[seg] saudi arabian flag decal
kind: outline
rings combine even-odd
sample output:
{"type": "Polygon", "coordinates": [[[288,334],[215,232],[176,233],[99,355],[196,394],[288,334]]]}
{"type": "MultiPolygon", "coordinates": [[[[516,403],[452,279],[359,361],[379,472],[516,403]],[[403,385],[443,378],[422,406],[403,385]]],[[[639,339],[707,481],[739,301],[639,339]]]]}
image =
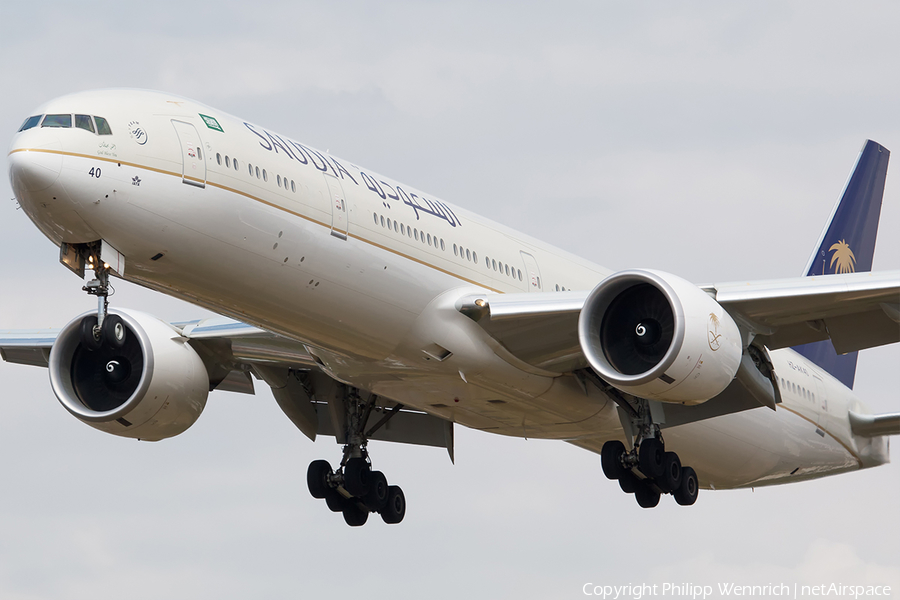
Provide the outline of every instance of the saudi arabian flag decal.
{"type": "Polygon", "coordinates": [[[205,123],[209,129],[217,130],[224,133],[224,131],[216,119],[213,117],[201,114],[198,113],[205,123]]]}

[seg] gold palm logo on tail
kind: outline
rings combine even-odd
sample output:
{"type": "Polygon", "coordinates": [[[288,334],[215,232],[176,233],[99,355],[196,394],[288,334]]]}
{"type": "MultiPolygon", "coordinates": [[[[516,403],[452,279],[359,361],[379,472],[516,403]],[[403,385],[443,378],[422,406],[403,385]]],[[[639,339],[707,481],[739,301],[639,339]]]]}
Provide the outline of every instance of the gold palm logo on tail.
{"type": "Polygon", "coordinates": [[[841,240],[831,246],[829,250],[834,251],[830,265],[834,270],[833,272],[837,274],[851,273],[855,272],[855,265],[856,259],[851,249],[845,240],[841,240]]]}

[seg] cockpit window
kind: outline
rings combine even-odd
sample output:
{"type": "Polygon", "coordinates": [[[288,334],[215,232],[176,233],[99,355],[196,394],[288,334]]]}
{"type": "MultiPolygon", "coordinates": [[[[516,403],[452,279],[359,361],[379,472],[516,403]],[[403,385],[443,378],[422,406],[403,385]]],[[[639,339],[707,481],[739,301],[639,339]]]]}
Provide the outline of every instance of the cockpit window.
{"type": "Polygon", "coordinates": [[[96,116],[94,118],[96,122],[97,129],[98,135],[112,135],[112,132],[106,119],[102,117],[96,116]]]}
{"type": "Polygon", "coordinates": [[[79,128],[95,133],[93,121],[90,115],[85,115],[75,114],[75,127],[79,128]]]}
{"type": "Polygon", "coordinates": [[[47,127],[51,127],[68,128],[72,127],[72,114],[47,114],[41,125],[42,128],[47,127]]]}
{"type": "Polygon", "coordinates": [[[32,116],[25,120],[25,121],[21,127],[18,131],[20,132],[36,127],[40,121],[43,115],[35,115],[37,116],[32,116]]]}

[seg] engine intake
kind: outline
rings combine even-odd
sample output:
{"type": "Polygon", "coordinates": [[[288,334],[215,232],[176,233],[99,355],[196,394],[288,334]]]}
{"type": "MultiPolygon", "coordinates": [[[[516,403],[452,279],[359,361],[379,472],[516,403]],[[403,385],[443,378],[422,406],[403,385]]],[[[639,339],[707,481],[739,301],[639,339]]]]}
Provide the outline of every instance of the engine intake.
{"type": "Polygon", "coordinates": [[[124,343],[120,348],[106,343],[93,350],[84,344],[81,331],[85,320],[96,322],[95,313],[87,313],[76,318],[62,329],[50,353],[49,370],[52,389],[63,406],[78,419],[102,431],[125,437],[156,441],[180,434],[195,422],[204,409],[209,389],[209,378],[201,358],[172,327],[150,315],[135,311],[111,310],[121,319],[126,331],[124,343]]]}
{"type": "Polygon", "coordinates": [[[579,319],[579,338],[582,350],[595,371],[613,386],[631,395],[668,402],[699,404],[719,394],[733,379],[740,364],[742,347],[739,329],[725,309],[699,288],[683,279],[667,273],[645,270],[630,270],[613,274],[600,283],[588,296],[579,319]]]}

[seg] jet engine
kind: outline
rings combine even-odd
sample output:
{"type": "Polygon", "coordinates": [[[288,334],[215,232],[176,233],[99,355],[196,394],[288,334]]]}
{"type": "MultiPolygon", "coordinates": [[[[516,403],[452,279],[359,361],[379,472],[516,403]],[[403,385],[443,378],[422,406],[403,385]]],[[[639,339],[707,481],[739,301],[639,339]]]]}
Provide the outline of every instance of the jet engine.
{"type": "Polygon", "coordinates": [[[629,270],[613,274],[596,286],[588,296],[579,318],[578,330],[580,345],[590,364],[600,377],[623,392],[639,397],[673,403],[699,404],[721,393],[736,375],[741,360],[742,344],[738,327],[723,307],[701,289],[687,281],[668,273],[645,270],[629,270]]]}
{"type": "Polygon", "coordinates": [[[195,422],[205,406],[209,390],[209,377],[201,358],[171,326],[150,315],[136,311],[110,310],[110,318],[119,318],[125,334],[117,343],[86,344],[83,330],[96,322],[96,313],[87,313],[76,318],[62,329],[52,348],[49,359],[49,371],[52,389],[63,406],[78,419],[99,430],[119,436],[156,441],[180,434],[195,422]]]}

